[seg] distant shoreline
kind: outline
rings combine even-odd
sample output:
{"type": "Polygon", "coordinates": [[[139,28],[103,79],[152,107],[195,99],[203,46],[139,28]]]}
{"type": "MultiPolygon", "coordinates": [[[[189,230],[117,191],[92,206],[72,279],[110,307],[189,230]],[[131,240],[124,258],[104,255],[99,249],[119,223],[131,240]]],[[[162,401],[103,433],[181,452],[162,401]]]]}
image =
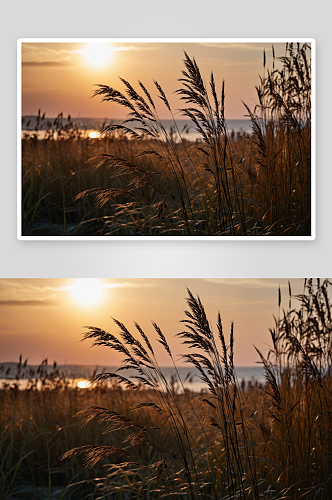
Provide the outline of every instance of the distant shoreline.
{"type": "MultiPolygon", "coordinates": [[[[106,125],[114,124],[115,125],[119,125],[123,123],[125,119],[98,118],[78,117],[79,118],[65,117],[39,117],[35,115],[23,115],[21,118],[21,127],[22,131],[32,131],[37,129],[40,130],[52,130],[58,127],[70,124],[82,129],[99,129],[106,125]]],[[[251,120],[247,118],[238,118],[236,119],[228,118],[225,120],[229,131],[233,129],[237,132],[243,129],[244,132],[251,130],[251,120]]],[[[182,129],[185,126],[189,127],[192,132],[194,129],[193,125],[190,120],[183,118],[176,118],[175,122],[181,126],[182,129]]],[[[174,123],[173,119],[160,119],[168,130],[174,123]]]]}
{"type": "MultiPolygon", "coordinates": [[[[102,117],[75,117],[70,116],[70,121],[79,121],[79,120],[83,121],[92,120],[104,122],[104,121],[123,122],[127,117],[120,118],[116,117],[112,118],[102,117]]],[[[224,118],[228,121],[245,121],[250,122],[250,118],[246,118],[242,117],[243,118],[224,118]]],[[[37,119],[39,115],[22,115],[21,118],[26,120],[31,119],[37,119]]],[[[190,120],[184,118],[176,118],[176,122],[181,122],[179,121],[185,122],[190,120]]],[[[54,120],[58,117],[49,117],[45,116],[44,120],[54,120]]],[[[161,118],[161,121],[168,121],[172,122],[174,120],[167,118],[161,118]]],[[[61,119],[68,122],[68,116],[64,115],[61,119]]]]}
{"type": "MultiPolygon", "coordinates": [[[[92,377],[94,372],[99,373],[105,372],[109,373],[116,372],[120,365],[106,366],[93,364],[91,365],[69,364],[61,364],[54,366],[54,363],[44,364],[28,364],[24,367],[24,363],[12,362],[0,362],[0,379],[5,380],[21,380],[32,378],[39,378],[42,372],[46,375],[54,374],[56,370],[60,376],[63,375],[67,377],[76,379],[81,378],[88,379],[92,377]]],[[[236,366],[235,369],[239,380],[244,379],[249,380],[253,378],[262,378],[264,374],[264,368],[261,366],[254,366],[236,366]]],[[[193,366],[184,365],[176,365],[182,379],[186,378],[188,373],[197,378],[201,377],[198,371],[193,366]]],[[[167,378],[174,374],[175,370],[173,366],[159,366],[167,378]]],[[[132,377],[136,375],[135,370],[128,370],[127,376],[132,377]]]]}

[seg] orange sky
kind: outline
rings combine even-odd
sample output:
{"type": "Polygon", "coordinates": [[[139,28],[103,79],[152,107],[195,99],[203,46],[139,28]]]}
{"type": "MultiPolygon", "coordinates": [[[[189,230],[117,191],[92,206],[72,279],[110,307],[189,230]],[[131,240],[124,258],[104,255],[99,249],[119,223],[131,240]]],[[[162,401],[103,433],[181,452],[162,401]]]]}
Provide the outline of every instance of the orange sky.
{"type": "MultiPolygon", "coordinates": [[[[112,103],[101,103],[99,98],[90,99],[95,84],[106,84],[123,92],[124,87],[117,77],[121,76],[135,86],[140,79],[154,96],[153,78],[158,81],[168,97],[174,112],[183,105],[173,93],[181,84],[177,81],[182,75],[184,49],[190,57],[195,57],[204,80],[208,85],[211,69],[214,73],[217,90],[221,92],[222,78],[226,82],[226,119],[242,119],[246,113],[242,100],[252,108],[256,100],[255,85],[259,85],[259,75],[263,75],[263,50],[266,49],[268,67],[272,69],[272,45],[268,43],[142,43],[127,42],[115,43],[107,42],[92,54],[88,43],[22,43],[22,115],[36,115],[39,109],[49,117],[54,117],[61,112],[74,118],[81,117],[89,117],[115,119],[122,119],[126,116],[120,106],[112,103]],[[103,54],[105,50],[105,61],[97,63],[97,59],[104,59],[103,54]]],[[[285,43],[274,43],[276,56],[283,56],[285,52],[285,43]]],[[[166,119],[170,117],[165,107],[159,106],[160,117],[166,119]]]]}
{"type": "MultiPolygon", "coordinates": [[[[273,315],[278,315],[278,285],[280,284],[283,298],[281,307],[288,308],[288,280],[284,279],[102,279],[88,283],[96,285],[91,291],[101,295],[93,303],[85,303],[79,297],[84,291],[84,281],[75,279],[14,279],[0,279],[0,362],[17,362],[20,354],[32,364],[37,364],[47,357],[50,363],[55,360],[60,364],[86,364],[104,366],[113,366],[121,360],[120,356],[104,347],[90,348],[90,341],[79,343],[84,326],[96,326],[117,335],[118,327],[111,321],[111,316],[123,323],[134,334],[133,321],[137,322],[152,341],[157,338],[150,321],[155,321],[164,333],[176,357],[187,351],[174,336],[183,329],[179,321],[185,318],[184,311],[186,307],[187,286],[194,295],[199,295],[208,315],[211,325],[215,326],[218,309],[221,314],[225,333],[228,338],[232,319],[235,326],[235,363],[239,366],[253,366],[258,359],[253,344],[266,353],[271,343],[268,328],[274,326],[273,315]]],[[[169,366],[169,358],[157,342],[153,342],[160,365],[169,366]]],[[[292,293],[297,294],[303,291],[303,279],[291,279],[292,293]]]]}

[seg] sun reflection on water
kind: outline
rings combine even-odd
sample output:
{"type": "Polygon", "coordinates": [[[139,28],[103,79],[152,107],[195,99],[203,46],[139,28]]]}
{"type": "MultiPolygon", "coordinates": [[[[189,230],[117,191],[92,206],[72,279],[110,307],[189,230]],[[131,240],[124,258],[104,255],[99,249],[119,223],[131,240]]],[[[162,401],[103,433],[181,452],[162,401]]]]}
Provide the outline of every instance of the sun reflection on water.
{"type": "Polygon", "coordinates": [[[100,133],[101,132],[93,131],[89,133],[89,138],[96,138],[100,137],[100,133]]]}
{"type": "Polygon", "coordinates": [[[87,380],[82,380],[77,383],[77,387],[80,388],[89,388],[91,386],[91,382],[87,380]]]}

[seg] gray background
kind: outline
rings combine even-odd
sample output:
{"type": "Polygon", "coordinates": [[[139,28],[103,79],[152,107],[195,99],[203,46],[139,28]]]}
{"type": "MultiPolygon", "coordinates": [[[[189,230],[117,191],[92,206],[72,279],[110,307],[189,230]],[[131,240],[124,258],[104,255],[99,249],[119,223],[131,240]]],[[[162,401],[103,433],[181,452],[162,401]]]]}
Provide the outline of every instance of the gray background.
{"type": "Polygon", "coordinates": [[[1,240],[0,277],[299,277],[310,276],[315,277],[332,276],[331,254],[332,143],[331,126],[332,63],[331,52],[331,2],[322,0],[255,1],[169,0],[125,0],[121,1],[75,0],[12,0],[6,2],[2,0],[1,59],[1,118],[0,129],[1,151],[1,189],[0,202],[1,240]],[[23,37],[223,37],[310,37],[316,39],[317,59],[317,221],[315,241],[76,241],[18,241],[16,237],[16,221],[17,213],[16,188],[16,40],[23,37]]]}

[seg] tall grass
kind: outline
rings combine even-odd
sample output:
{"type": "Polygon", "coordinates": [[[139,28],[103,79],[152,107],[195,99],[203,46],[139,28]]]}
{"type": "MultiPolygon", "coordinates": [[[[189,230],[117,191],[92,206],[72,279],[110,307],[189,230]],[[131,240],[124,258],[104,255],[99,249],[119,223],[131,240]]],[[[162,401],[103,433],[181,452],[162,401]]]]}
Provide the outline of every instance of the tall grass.
{"type": "Polygon", "coordinates": [[[81,430],[72,417],[83,407],[93,405],[100,406],[111,405],[119,411],[124,411],[136,400],[131,393],[123,390],[117,383],[107,387],[102,383],[96,384],[90,389],[79,389],[69,377],[59,371],[56,365],[52,368],[47,366],[47,360],[43,361],[35,373],[19,359],[16,373],[11,375],[18,381],[3,382],[0,388],[0,500],[15,499],[40,500],[90,498],[98,498],[97,478],[104,477],[104,468],[97,465],[88,473],[78,459],[66,464],[59,462],[58,458],[64,449],[91,441],[101,444],[105,441],[102,435],[98,436],[100,429],[92,425],[81,430]],[[23,377],[27,377],[25,389],[21,387],[23,377]]]}
{"type": "MultiPolygon", "coordinates": [[[[118,336],[96,327],[88,327],[83,338],[92,340],[93,345],[106,346],[123,354],[122,367],[115,372],[96,375],[94,381],[117,380],[139,395],[140,400],[122,413],[112,407],[90,406],[80,411],[84,426],[96,421],[106,425],[104,445],[93,444],[75,447],[62,455],[62,459],[85,454],[85,464],[90,468],[103,459],[108,458],[108,473],[100,484],[101,498],[118,498],[118,492],[132,492],[132,498],[249,499],[310,499],[329,500],[332,485],[331,440],[332,425],[331,412],[331,323],[330,281],[305,280],[303,293],[295,298],[300,302],[298,307],[279,314],[271,331],[273,346],[267,358],[256,348],[266,376],[266,386],[244,391],[239,384],[234,367],[234,328],[232,324],[228,345],[226,340],[219,313],[214,334],[199,298],[195,298],[188,289],[188,310],[183,321],[184,330],[178,334],[189,353],[183,355],[182,360],[197,368],[208,392],[196,397],[185,391],[179,396],[165,378],[154,354],[154,347],[139,325],[135,323],[136,337],[120,321],[114,320],[119,332],[118,336]],[[134,379],[129,379],[120,373],[133,368],[136,372],[134,379]],[[122,476],[123,485],[118,484],[122,476]]],[[[152,323],[158,342],[162,344],[176,370],[174,359],[166,338],[157,324],[152,323]]],[[[281,296],[279,291],[279,308],[281,304],[281,296]]]]}
{"type": "Polygon", "coordinates": [[[252,124],[252,137],[235,137],[229,133],[225,119],[226,90],[224,81],[219,96],[212,71],[207,86],[195,60],[185,53],[183,76],[179,81],[181,85],[176,92],[185,105],[181,110],[182,117],[189,120],[201,139],[197,143],[188,142],[185,132],[180,130],[169,101],[159,82],[154,81],[157,99],[165,108],[173,122],[171,130],[166,129],[157,111],[157,102],[145,85],[138,81],[139,91],[129,82],[121,78],[124,92],[105,85],[98,85],[93,95],[120,105],[128,114],[122,125],[107,125],[102,131],[106,136],[98,140],[78,139],[72,134],[69,142],[61,141],[23,141],[23,231],[27,234],[38,234],[38,226],[32,222],[40,206],[53,219],[61,213],[62,234],[228,236],[311,235],[311,75],[310,48],[308,44],[287,44],[285,55],[276,59],[273,46],[273,69],[267,70],[265,51],[263,56],[264,74],[256,88],[258,103],[253,111],[244,103],[244,112],[248,114],[252,124]],[[33,158],[46,167],[41,173],[31,162],[31,146],[35,147],[33,158]],[[84,164],[88,159],[94,166],[90,177],[84,164]],[[76,221],[68,234],[66,226],[71,217],[76,221]],[[58,189],[55,195],[52,182],[45,181],[49,175],[53,178],[58,189]],[[111,170],[111,183],[108,178],[107,170],[111,170]],[[95,204],[86,201],[91,195],[95,204]],[[40,188],[36,190],[36,177],[40,188]]]}
{"type": "MultiPolygon", "coordinates": [[[[22,140],[22,235],[96,235],[105,233],[105,217],[109,215],[109,211],[97,209],[87,199],[79,205],[74,203],[73,199],[78,190],[87,188],[92,180],[100,185],[109,183],[109,177],[107,173],[100,171],[91,177],[90,170],[86,163],[90,157],[105,151],[121,152],[125,149],[129,154],[133,145],[124,137],[115,139],[111,134],[104,135],[101,140],[88,138],[69,121],[65,125],[60,118],[57,123],[47,130],[44,139],[38,139],[38,126],[35,134],[27,134],[22,140]]],[[[41,117],[39,126],[48,127],[44,123],[41,117]]]]}
{"type": "MultiPolygon", "coordinates": [[[[144,137],[144,150],[138,153],[137,158],[150,154],[159,161],[158,172],[139,168],[137,163],[132,164],[114,156],[105,154],[96,157],[95,168],[105,167],[114,169],[114,175],[132,174],[127,190],[119,193],[112,188],[95,188],[81,192],[76,199],[95,194],[97,205],[102,206],[120,193],[146,205],[140,191],[141,186],[149,187],[152,192],[159,195],[159,202],[155,207],[159,218],[161,209],[164,217],[160,223],[163,234],[210,235],[261,235],[310,234],[311,98],[311,75],[308,57],[309,46],[288,44],[284,57],[278,58],[282,65],[282,69],[274,69],[261,79],[260,86],[256,87],[259,102],[254,112],[245,106],[252,123],[253,135],[246,147],[246,156],[239,155],[230,138],[225,121],[225,85],[223,81],[221,95],[217,94],[214,76],[211,71],[209,87],[205,84],[196,61],[185,53],[183,77],[179,80],[182,86],[176,92],[187,106],[181,109],[182,116],[191,120],[192,125],[201,136],[200,144],[190,147],[184,144],[167,97],[159,83],[154,81],[158,97],[167,109],[175,123],[172,134],[168,133],[158,115],[155,102],[143,83],[138,81],[141,93],[137,92],[129,82],[120,78],[125,87],[125,94],[105,85],[99,85],[93,96],[101,96],[102,100],[117,103],[127,110],[128,114],[124,124],[104,127],[104,131],[120,130],[139,140],[144,137]],[[185,152],[185,158],[180,156],[173,139],[174,131],[185,152]],[[129,129],[127,123],[134,125],[129,129]]],[[[273,51],[273,67],[276,58],[273,51]]],[[[264,51],[264,70],[266,62],[264,51]]]]}

